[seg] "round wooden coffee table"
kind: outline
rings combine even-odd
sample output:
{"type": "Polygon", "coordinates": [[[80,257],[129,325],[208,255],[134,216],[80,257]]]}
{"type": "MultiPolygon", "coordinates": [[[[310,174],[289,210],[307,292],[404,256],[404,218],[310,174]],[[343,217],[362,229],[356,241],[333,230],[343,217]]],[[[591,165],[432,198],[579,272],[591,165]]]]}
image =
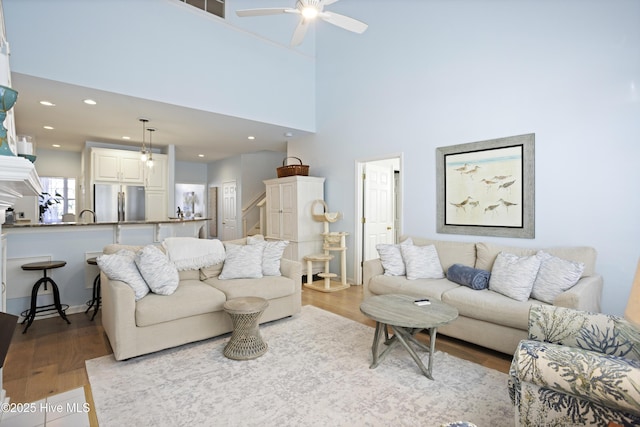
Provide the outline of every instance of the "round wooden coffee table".
{"type": "Polygon", "coordinates": [[[233,331],[231,337],[224,350],[223,354],[228,358],[238,360],[245,360],[257,358],[267,352],[268,346],[263,340],[260,334],[258,323],[260,317],[269,304],[267,300],[259,297],[242,297],[228,300],[224,305],[224,310],[230,315],[233,325],[233,331]]]}
{"type": "Polygon", "coordinates": [[[361,312],[377,322],[372,348],[373,361],[370,367],[372,369],[376,367],[398,343],[404,347],[414,360],[422,372],[427,378],[432,379],[432,366],[435,349],[436,333],[437,327],[449,323],[458,317],[457,309],[434,299],[427,305],[419,306],[414,303],[418,298],[406,295],[390,294],[370,297],[363,301],[360,306],[361,312]],[[415,335],[423,329],[428,329],[430,333],[430,347],[416,340],[415,335]],[[429,353],[428,367],[425,367],[421,359],[412,347],[410,342],[429,353]],[[384,331],[385,343],[389,346],[381,352],[378,345],[384,331]],[[388,335],[387,326],[391,328],[394,334],[390,339],[388,335]]]}

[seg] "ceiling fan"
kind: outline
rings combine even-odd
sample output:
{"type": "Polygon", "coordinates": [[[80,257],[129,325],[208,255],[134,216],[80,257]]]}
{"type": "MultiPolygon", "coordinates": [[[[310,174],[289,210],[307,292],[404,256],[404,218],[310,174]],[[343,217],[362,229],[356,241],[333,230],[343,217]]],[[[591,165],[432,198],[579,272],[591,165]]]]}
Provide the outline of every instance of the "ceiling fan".
{"type": "Polygon", "coordinates": [[[337,0],[296,0],[295,8],[262,8],[238,10],[235,12],[240,17],[273,15],[287,13],[300,15],[300,20],[294,32],[291,42],[291,46],[297,46],[302,42],[307,30],[309,24],[317,18],[347,30],[360,34],[364,32],[368,27],[368,25],[355,19],[343,15],[328,11],[324,11],[324,7],[339,1],[337,0]]]}

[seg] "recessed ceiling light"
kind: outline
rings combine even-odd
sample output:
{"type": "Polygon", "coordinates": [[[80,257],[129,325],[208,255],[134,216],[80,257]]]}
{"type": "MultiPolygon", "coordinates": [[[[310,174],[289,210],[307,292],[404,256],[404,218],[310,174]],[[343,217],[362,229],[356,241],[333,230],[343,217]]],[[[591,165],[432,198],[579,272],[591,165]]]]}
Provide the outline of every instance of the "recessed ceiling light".
{"type": "Polygon", "coordinates": [[[44,126],[43,127],[43,128],[49,130],[53,130],[54,128],[54,127],[46,125],[44,126]]]}
{"type": "Polygon", "coordinates": [[[52,144],[52,147],[59,148],[62,146],[59,144],[52,144]]]}
{"type": "Polygon", "coordinates": [[[40,101],[40,104],[44,106],[55,106],[55,104],[49,101],[43,100],[44,101],[40,101]]]}
{"type": "Polygon", "coordinates": [[[122,139],[126,140],[130,140],[132,138],[128,136],[122,136],[122,139]]]}
{"type": "Polygon", "coordinates": [[[251,140],[255,140],[255,136],[248,136],[248,139],[251,140]]]}
{"type": "Polygon", "coordinates": [[[205,157],[204,154],[198,154],[198,157],[202,158],[205,157]]]}
{"type": "Polygon", "coordinates": [[[97,103],[97,102],[91,99],[87,99],[83,100],[84,103],[90,105],[96,105],[97,103]]]}

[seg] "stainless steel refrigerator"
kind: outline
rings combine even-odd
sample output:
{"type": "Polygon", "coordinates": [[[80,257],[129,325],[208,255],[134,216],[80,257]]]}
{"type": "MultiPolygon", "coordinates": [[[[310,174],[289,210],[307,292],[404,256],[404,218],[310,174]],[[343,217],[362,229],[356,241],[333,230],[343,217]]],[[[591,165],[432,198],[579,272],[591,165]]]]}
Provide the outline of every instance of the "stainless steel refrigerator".
{"type": "Polygon", "coordinates": [[[94,211],[99,222],[140,221],[145,220],[145,191],[144,186],[132,186],[117,184],[94,184],[94,211]]]}

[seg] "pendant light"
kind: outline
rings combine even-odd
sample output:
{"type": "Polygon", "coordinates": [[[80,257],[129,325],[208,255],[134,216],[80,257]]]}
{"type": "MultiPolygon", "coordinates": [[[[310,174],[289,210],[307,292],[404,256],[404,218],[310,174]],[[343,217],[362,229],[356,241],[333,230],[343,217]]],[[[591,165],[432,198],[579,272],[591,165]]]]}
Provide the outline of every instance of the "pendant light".
{"type": "Polygon", "coordinates": [[[146,161],[146,164],[149,169],[153,169],[154,163],[152,156],[152,133],[157,130],[155,129],[157,128],[146,128],[149,132],[150,137],[149,138],[149,144],[148,157],[146,161]]]}
{"type": "Polygon", "coordinates": [[[149,120],[145,118],[141,118],[138,120],[142,123],[143,129],[142,136],[143,136],[142,140],[142,144],[140,152],[140,159],[142,162],[146,162],[148,158],[147,157],[147,150],[145,144],[145,138],[146,124],[149,120]]]}

